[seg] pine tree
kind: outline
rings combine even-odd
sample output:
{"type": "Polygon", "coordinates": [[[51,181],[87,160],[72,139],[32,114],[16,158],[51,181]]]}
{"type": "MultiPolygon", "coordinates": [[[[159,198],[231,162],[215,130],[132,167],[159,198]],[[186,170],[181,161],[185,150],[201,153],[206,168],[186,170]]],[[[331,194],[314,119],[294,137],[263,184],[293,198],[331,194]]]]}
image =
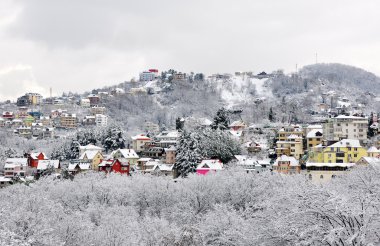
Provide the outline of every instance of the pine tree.
{"type": "Polygon", "coordinates": [[[105,148],[106,152],[115,150],[121,148],[125,148],[125,140],[124,138],[122,129],[118,126],[116,125],[112,125],[114,126],[109,126],[106,130],[105,134],[103,137],[102,142],[101,140],[104,150],[105,148]]]}
{"type": "Polygon", "coordinates": [[[373,128],[371,128],[371,126],[373,123],[373,112],[371,112],[371,114],[369,118],[368,124],[368,128],[367,135],[369,137],[373,137],[375,134],[375,132],[373,128]]]}
{"type": "Polygon", "coordinates": [[[197,165],[201,162],[202,158],[201,142],[199,135],[195,132],[191,132],[183,131],[180,137],[176,155],[176,163],[174,164],[174,168],[179,176],[186,177],[190,173],[195,173],[197,165]]]}
{"type": "Polygon", "coordinates": [[[224,130],[228,129],[229,121],[229,114],[228,110],[226,110],[223,106],[222,108],[218,110],[216,116],[214,117],[214,121],[212,125],[210,126],[214,129],[219,129],[224,130]]]}
{"type": "Polygon", "coordinates": [[[182,118],[178,117],[176,120],[176,130],[181,131],[183,130],[184,126],[184,120],[182,118]]]}
{"type": "Polygon", "coordinates": [[[274,122],[275,121],[273,109],[274,108],[270,107],[269,116],[269,120],[270,122],[274,122]]]}

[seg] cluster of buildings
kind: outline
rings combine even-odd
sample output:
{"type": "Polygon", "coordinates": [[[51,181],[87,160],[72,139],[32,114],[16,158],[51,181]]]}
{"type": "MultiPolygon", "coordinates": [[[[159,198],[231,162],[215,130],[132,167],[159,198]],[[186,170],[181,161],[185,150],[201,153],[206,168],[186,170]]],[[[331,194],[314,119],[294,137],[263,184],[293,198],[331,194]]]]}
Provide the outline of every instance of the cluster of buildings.
{"type": "Polygon", "coordinates": [[[301,173],[301,168],[311,180],[318,182],[329,180],[343,173],[353,167],[365,164],[380,165],[380,158],[379,141],[370,145],[367,135],[369,121],[367,117],[340,115],[328,119],[322,125],[310,125],[303,127],[299,125],[292,125],[284,127],[278,130],[276,137],[276,144],[275,151],[277,159],[272,170],[281,173],[301,173]]]}
{"type": "Polygon", "coordinates": [[[4,111],[0,117],[0,128],[11,129],[13,133],[22,137],[29,138],[43,139],[56,137],[56,129],[73,130],[81,126],[91,126],[89,125],[104,127],[108,125],[108,117],[106,114],[106,108],[100,105],[101,97],[98,95],[91,94],[85,98],[79,99],[79,104],[82,108],[86,109],[88,113],[80,117],[73,111],[76,107],[65,107],[73,109],[69,110],[60,108],[62,107],[69,106],[70,102],[63,100],[56,109],[48,110],[51,106],[44,106],[49,104],[48,100],[44,100],[40,94],[36,93],[28,93],[18,99],[16,104],[17,108],[13,107],[14,111],[4,111]]]}

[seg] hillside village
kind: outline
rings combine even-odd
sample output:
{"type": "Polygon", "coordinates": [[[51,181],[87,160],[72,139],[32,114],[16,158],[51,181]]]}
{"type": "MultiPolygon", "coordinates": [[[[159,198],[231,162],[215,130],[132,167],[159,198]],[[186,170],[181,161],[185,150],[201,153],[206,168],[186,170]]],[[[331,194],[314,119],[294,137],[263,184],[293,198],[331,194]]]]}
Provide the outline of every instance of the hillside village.
{"type": "Polygon", "coordinates": [[[304,175],[313,182],[325,182],[344,174],[359,166],[380,165],[380,136],[378,130],[378,112],[373,111],[373,103],[379,103],[377,94],[362,93],[368,96],[367,102],[359,101],[327,86],[328,82],[323,82],[326,88],[316,92],[314,87],[292,97],[299,104],[286,104],[285,98],[275,93],[274,85],[285,78],[289,79],[291,84],[301,83],[298,75],[292,74],[287,77],[280,71],[268,73],[237,72],[233,75],[224,73],[207,76],[201,73],[184,73],[171,70],[160,72],[154,68],[140,73],[139,79],[123,83],[117,86],[101,89],[95,89],[90,92],[82,94],[66,93],[62,96],[45,98],[37,93],[29,92],[10,102],[4,102],[1,106],[0,130],[10,136],[43,143],[51,143],[70,142],[69,147],[59,146],[46,155],[44,146],[19,153],[12,151],[5,156],[0,184],[1,187],[20,182],[30,182],[46,175],[54,175],[58,177],[73,178],[77,173],[90,172],[120,173],[126,175],[132,175],[139,173],[175,178],[193,172],[202,175],[215,172],[220,172],[229,167],[239,167],[243,173],[275,172],[287,175],[304,175]],[[224,101],[213,115],[180,115],[177,111],[162,121],[151,122],[152,118],[146,119],[134,115],[134,120],[141,124],[132,126],[123,124],[122,115],[115,112],[115,102],[125,100],[122,98],[146,99],[158,101],[163,100],[161,96],[176,91],[175,85],[203,83],[217,89],[220,101],[224,101]],[[185,138],[186,132],[205,132],[206,138],[213,139],[213,134],[228,140],[223,143],[216,138],[208,146],[217,146],[228,145],[230,139],[240,147],[228,153],[228,157],[224,159],[223,153],[202,152],[193,160],[183,160],[182,156],[188,152],[194,153],[198,151],[185,146],[189,140],[185,138]],[[243,105],[251,103],[256,111],[251,113],[243,105]],[[94,131],[103,136],[90,136],[94,131]],[[181,167],[190,165],[184,172],[181,167]],[[260,109],[261,115],[253,117],[260,109]],[[291,105],[295,108],[281,108],[291,105]],[[302,100],[297,99],[300,95],[304,96],[302,100]]]}

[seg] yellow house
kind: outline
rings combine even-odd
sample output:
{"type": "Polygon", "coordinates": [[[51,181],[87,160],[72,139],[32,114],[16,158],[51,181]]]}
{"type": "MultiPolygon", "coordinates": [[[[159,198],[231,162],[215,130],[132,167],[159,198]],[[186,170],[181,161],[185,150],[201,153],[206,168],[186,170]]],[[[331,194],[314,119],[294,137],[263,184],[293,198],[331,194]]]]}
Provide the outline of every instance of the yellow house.
{"type": "Polygon", "coordinates": [[[322,144],[321,143],[323,139],[323,130],[321,129],[314,129],[309,132],[308,133],[306,137],[307,141],[307,149],[309,149],[309,150],[314,147],[320,144],[322,144]]]}
{"type": "Polygon", "coordinates": [[[99,150],[88,150],[84,152],[79,158],[80,161],[88,161],[91,165],[91,169],[96,170],[98,170],[98,166],[102,161],[104,158],[104,157],[99,150]]]}
{"type": "Polygon", "coordinates": [[[375,157],[380,157],[380,150],[378,149],[374,146],[370,147],[367,151],[367,155],[368,157],[372,157],[377,158],[375,157]]]}

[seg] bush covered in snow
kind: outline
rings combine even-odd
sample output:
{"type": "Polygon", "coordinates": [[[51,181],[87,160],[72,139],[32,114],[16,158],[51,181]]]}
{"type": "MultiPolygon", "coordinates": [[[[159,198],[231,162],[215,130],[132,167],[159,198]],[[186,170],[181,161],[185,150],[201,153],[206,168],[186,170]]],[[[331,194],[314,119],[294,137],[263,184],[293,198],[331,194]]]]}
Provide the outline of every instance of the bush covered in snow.
{"type": "Polygon", "coordinates": [[[375,245],[380,243],[380,216],[379,212],[380,200],[380,169],[365,168],[354,171],[325,185],[314,185],[302,176],[283,176],[267,173],[259,174],[248,174],[236,169],[205,176],[190,175],[189,178],[173,180],[147,175],[124,176],[118,175],[106,175],[99,173],[88,173],[76,176],[74,180],[55,180],[49,177],[27,186],[20,184],[0,190],[0,245],[7,245],[375,245]]]}

